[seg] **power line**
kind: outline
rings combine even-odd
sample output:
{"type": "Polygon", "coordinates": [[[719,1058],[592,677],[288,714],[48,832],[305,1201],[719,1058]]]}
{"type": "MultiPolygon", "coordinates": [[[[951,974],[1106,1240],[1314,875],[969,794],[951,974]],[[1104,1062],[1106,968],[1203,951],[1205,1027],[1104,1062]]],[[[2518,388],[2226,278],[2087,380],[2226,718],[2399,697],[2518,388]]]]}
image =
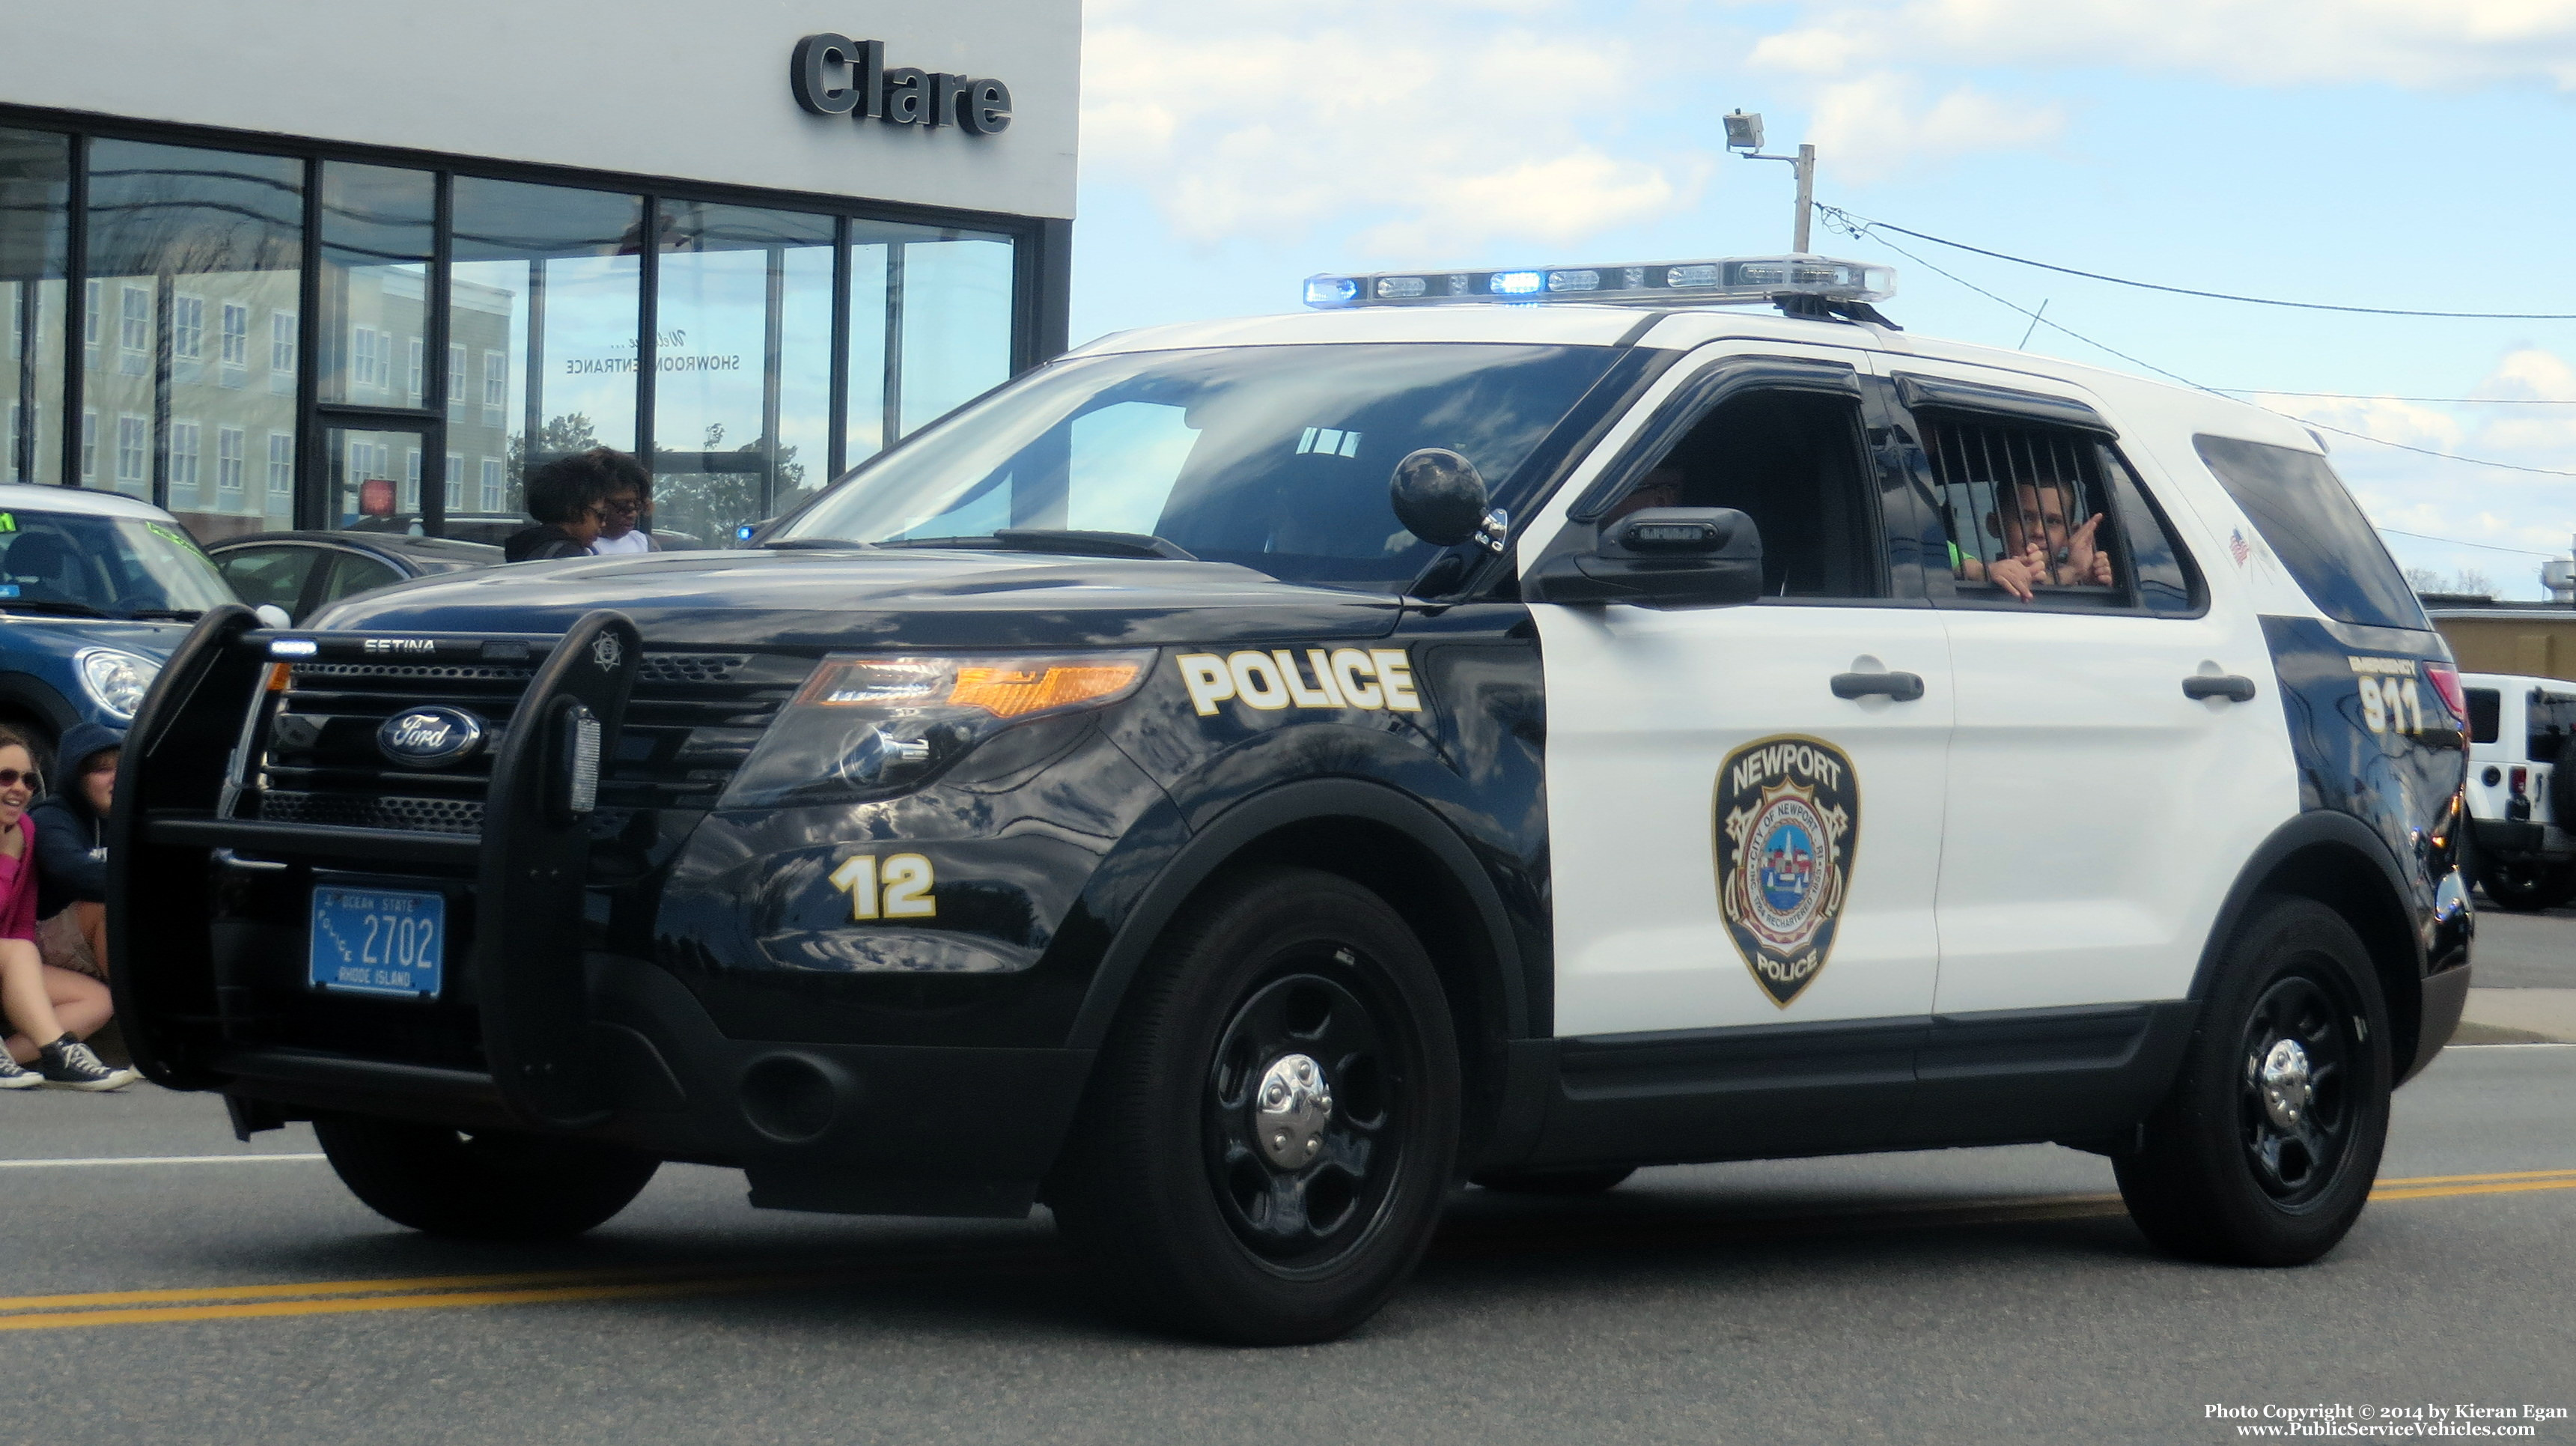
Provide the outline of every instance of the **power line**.
{"type": "Polygon", "coordinates": [[[2438,537],[2394,528],[2374,527],[2380,533],[2452,546],[2472,548],[2544,558],[2557,558],[2564,554],[2517,548],[2438,537]]]}
{"type": "MultiPolygon", "coordinates": [[[[1912,262],[2017,313],[2030,317],[2034,325],[2045,325],[2076,340],[2197,391],[2226,398],[2223,393],[2100,342],[2040,315],[1920,258],[1873,233],[1868,238],[1912,262]]],[[[2288,419],[2353,438],[2452,461],[2552,475],[2575,476],[2572,472],[2557,472],[2432,451],[2340,429],[2264,408],[2288,419]]],[[[2373,526],[2375,531],[2448,545],[2487,549],[2543,557],[2554,557],[2558,554],[2503,547],[2373,526]]],[[[1832,213],[1827,219],[1857,239],[1867,233],[1867,228],[1853,225],[1851,214],[1818,203],[1818,210],[1832,213]]]]}
{"type": "Polygon", "coordinates": [[[2529,405],[2576,406],[2576,399],[2524,399],[2391,396],[2330,392],[2288,391],[2270,388],[2228,387],[2208,389],[2232,395],[2261,395],[2308,398],[2456,405],[2529,405]]]}
{"type": "Polygon", "coordinates": [[[2542,314],[2452,311],[2372,307],[2302,302],[2225,293],[2152,283],[2068,267],[2003,253],[1864,217],[1818,202],[1817,210],[1844,221],[1856,236],[1863,230],[1887,230],[1935,244],[2011,263],[2091,280],[2163,293],[2249,304],[2327,312],[2422,318],[2545,321],[2576,321],[2576,314],[2542,314]]]}

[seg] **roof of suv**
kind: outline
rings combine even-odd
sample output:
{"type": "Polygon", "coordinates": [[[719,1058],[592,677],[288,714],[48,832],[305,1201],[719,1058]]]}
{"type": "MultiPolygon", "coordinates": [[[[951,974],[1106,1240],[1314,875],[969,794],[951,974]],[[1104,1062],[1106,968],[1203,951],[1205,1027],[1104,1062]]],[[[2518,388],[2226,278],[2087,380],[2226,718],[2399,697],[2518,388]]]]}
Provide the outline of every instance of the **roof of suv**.
{"type": "Polygon", "coordinates": [[[1072,351],[1071,356],[1220,347],[1368,342],[1511,343],[1554,345],[1614,345],[1626,342],[1684,349],[1735,338],[1814,346],[1852,348],[1994,368],[2119,396],[2122,404],[2189,413],[2192,431],[2222,424],[2229,434],[2308,451],[2324,451],[2313,434],[2283,415],[2209,392],[2038,354],[1942,340],[1873,324],[1793,318],[1746,306],[1676,308],[1548,303],[1510,304],[1479,303],[1299,312],[1162,325],[1106,335],[1072,351]]]}

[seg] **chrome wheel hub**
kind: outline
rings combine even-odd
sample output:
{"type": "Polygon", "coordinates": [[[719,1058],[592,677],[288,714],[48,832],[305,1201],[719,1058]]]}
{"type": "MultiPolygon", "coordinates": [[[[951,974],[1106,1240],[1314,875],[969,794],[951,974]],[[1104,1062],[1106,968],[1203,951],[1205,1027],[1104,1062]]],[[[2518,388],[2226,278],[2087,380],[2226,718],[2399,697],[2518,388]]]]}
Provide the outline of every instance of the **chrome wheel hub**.
{"type": "Polygon", "coordinates": [[[1325,1131],[1332,1119],[1333,1101],[1322,1069],[1314,1059],[1302,1053],[1289,1053],[1273,1061],[1263,1073],[1251,1101],[1255,1139],[1270,1164],[1286,1171],[1300,1168],[1314,1161],[1322,1147],[1325,1131]]]}
{"type": "Polygon", "coordinates": [[[2272,1046],[2261,1062],[2259,1076],[2263,1109],[2273,1125],[2280,1130],[2295,1130],[2307,1112],[2313,1093],[2310,1062],[2306,1051],[2295,1039],[2281,1039],[2272,1046]]]}

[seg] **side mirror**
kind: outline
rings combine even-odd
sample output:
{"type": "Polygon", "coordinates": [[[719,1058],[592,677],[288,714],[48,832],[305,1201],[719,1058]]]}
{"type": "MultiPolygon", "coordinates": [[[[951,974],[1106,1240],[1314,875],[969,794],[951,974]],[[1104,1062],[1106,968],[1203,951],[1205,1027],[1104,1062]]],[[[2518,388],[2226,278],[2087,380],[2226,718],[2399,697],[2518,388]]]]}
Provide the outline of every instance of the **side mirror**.
{"type": "Polygon", "coordinates": [[[1442,448],[1423,448],[1410,453],[1397,463],[1389,484],[1389,500],[1396,517],[1414,537],[1435,546],[1450,546],[1477,536],[1484,525],[1489,508],[1487,486],[1473,463],[1460,453],[1442,448]]]}
{"type": "Polygon", "coordinates": [[[1760,598],[1763,586],[1762,551],[1758,527],[1747,514],[1731,508],[1646,508],[1602,525],[1593,546],[1551,552],[1522,583],[1525,601],[1573,604],[1620,602],[1657,607],[1737,606],[1760,598]]]}
{"type": "Polygon", "coordinates": [[[255,616],[262,627],[273,630],[290,628],[293,624],[290,615],[283,609],[273,604],[262,604],[253,609],[255,616]]]}

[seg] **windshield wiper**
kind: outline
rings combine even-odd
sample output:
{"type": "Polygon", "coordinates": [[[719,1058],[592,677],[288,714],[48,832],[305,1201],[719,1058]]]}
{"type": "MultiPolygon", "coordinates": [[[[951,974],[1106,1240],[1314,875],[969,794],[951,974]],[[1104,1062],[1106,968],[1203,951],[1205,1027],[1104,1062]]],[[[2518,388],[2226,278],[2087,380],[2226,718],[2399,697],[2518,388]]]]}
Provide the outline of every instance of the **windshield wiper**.
{"type": "Polygon", "coordinates": [[[21,610],[57,612],[80,616],[109,617],[106,611],[89,604],[68,600],[14,598],[0,598],[0,610],[21,610]]]}
{"type": "Polygon", "coordinates": [[[136,620],[153,619],[162,619],[194,622],[202,618],[202,610],[152,607],[134,609],[123,616],[136,620]]]}
{"type": "Polygon", "coordinates": [[[1015,528],[984,535],[893,539],[877,545],[888,547],[958,548],[972,550],[1002,550],[1103,557],[1152,558],[1196,561],[1195,555],[1158,536],[1126,532],[1065,529],[1015,528]]]}

